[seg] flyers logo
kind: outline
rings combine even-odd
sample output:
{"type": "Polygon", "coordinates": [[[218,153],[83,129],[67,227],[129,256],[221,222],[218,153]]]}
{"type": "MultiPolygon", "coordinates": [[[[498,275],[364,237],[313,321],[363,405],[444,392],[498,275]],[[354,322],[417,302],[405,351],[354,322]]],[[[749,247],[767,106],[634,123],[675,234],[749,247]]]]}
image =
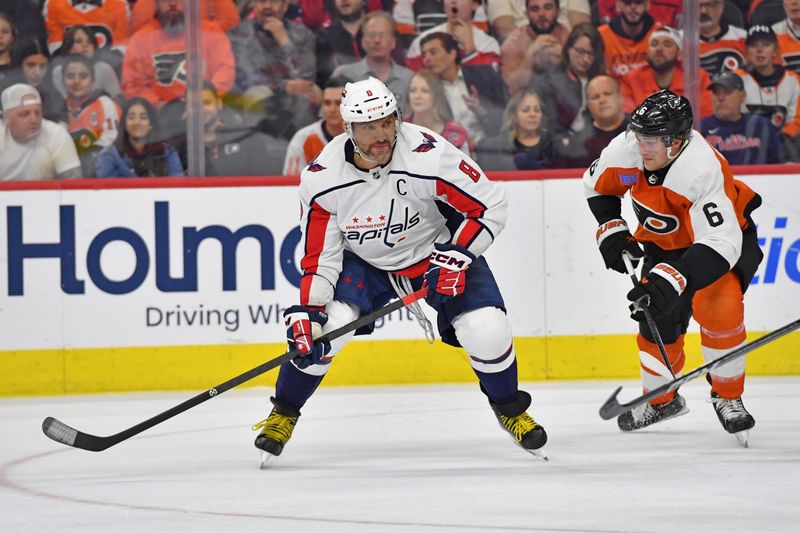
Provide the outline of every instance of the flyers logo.
{"type": "Polygon", "coordinates": [[[153,55],[153,64],[157,83],[162,86],[168,86],[173,85],[176,80],[185,83],[186,79],[185,62],[185,52],[169,52],[160,54],[153,55]]]}
{"type": "Polygon", "coordinates": [[[653,233],[660,235],[666,235],[675,232],[680,226],[679,219],[675,216],[663,214],[654,211],[643,204],[633,199],[632,204],[637,218],[641,226],[653,233]]]}

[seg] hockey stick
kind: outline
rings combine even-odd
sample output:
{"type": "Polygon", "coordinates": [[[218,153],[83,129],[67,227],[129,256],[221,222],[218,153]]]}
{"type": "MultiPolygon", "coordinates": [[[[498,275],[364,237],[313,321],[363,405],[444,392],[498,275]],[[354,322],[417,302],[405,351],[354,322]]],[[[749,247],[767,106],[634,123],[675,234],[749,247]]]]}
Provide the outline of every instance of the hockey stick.
{"type": "MultiPolygon", "coordinates": [[[[644,314],[648,326],[665,366],[674,381],[676,377],[672,368],[662,339],[650,312],[646,305],[640,306],[644,314]]],[[[627,272],[635,286],[638,281],[634,268],[631,261],[631,255],[626,251],[622,251],[622,258],[627,272]]]]}
{"type": "MultiPolygon", "coordinates": [[[[96,452],[104,450],[138,434],[231,389],[285,363],[298,355],[297,351],[288,351],[282,355],[249,370],[215,387],[197,395],[149,419],[111,436],[97,436],[81,432],[52,417],[47,417],[42,424],[42,429],[46,436],[53,440],[69,446],[96,452]]],[[[359,328],[367,325],[426,296],[429,290],[425,287],[357,319],[320,337],[317,342],[331,341],[359,328]]]]}
{"type": "Polygon", "coordinates": [[[702,375],[720,366],[767,344],[799,328],[800,328],[800,319],[798,319],[725,355],[718,359],[697,368],[692,371],[641,396],[629,402],[622,404],[616,399],[622,388],[617,388],[599,410],[600,417],[607,420],[616,417],[651,399],[678,389],[681,385],[702,375]]]}

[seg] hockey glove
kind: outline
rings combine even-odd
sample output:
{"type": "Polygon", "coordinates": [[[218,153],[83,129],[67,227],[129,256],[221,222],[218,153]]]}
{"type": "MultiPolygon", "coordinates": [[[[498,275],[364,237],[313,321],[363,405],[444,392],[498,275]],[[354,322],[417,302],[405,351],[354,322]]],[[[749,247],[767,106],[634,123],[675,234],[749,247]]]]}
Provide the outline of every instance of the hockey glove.
{"type": "Polygon", "coordinates": [[[428,268],[424,276],[426,284],[429,290],[426,300],[430,306],[436,308],[448,300],[464,292],[466,270],[476,257],[466,249],[457,245],[436,243],[434,251],[431,255],[428,268]]]}
{"type": "Polygon", "coordinates": [[[631,316],[634,320],[641,321],[646,320],[642,308],[647,306],[653,319],[668,315],[674,310],[687,286],[687,279],[676,267],[663,262],[655,265],[646,276],[641,279],[627,295],[627,299],[634,303],[630,305],[631,316]]]}
{"type": "Polygon", "coordinates": [[[331,359],[327,356],[331,349],[330,342],[316,343],[312,339],[322,336],[322,328],[329,318],[323,311],[311,309],[304,306],[296,305],[288,308],[284,311],[284,317],[287,330],[287,339],[289,350],[296,350],[299,355],[292,360],[298,368],[305,368],[313,364],[329,364],[331,359]]]}
{"type": "Polygon", "coordinates": [[[622,257],[622,252],[627,251],[630,255],[633,266],[635,267],[645,254],[631,234],[625,221],[621,219],[613,219],[599,226],[596,233],[596,239],[601,253],[607,269],[612,269],[623,274],[627,273],[622,257]]]}

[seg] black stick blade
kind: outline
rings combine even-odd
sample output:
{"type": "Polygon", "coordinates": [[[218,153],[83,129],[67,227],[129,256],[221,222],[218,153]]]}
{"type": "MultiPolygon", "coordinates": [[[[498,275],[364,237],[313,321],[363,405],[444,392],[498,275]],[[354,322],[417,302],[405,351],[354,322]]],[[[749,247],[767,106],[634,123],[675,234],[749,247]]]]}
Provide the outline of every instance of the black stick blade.
{"type": "Polygon", "coordinates": [[[605,420],[608,420],[616,417],[623,413],[626,409],[621,405],[617,399],[617,397],[622,388],[621,386],[616,389],[601,407],[599,411],[600,416],[605,420]]]}
{"type": "Polygon", "coordinates": [[[55,441],[70,446],[74,446],[78,433],[78,431],[56,419],[52,417],[47,417],[42,424],[42,430],[46,436],[55,441]]]}

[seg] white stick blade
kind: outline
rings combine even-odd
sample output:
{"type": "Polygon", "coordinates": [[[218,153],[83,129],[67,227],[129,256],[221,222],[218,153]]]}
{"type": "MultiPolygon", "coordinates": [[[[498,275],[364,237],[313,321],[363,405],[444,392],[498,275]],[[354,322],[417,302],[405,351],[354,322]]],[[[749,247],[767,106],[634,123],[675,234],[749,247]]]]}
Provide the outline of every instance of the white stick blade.
{"type": "Polygon", "coordinates": [[[46,436],[53,440],[70,446],[74,446],[78,432],[74,429],[60,421],[52,417],[47,417],[42,424],[42,429],[46,436]]]}

